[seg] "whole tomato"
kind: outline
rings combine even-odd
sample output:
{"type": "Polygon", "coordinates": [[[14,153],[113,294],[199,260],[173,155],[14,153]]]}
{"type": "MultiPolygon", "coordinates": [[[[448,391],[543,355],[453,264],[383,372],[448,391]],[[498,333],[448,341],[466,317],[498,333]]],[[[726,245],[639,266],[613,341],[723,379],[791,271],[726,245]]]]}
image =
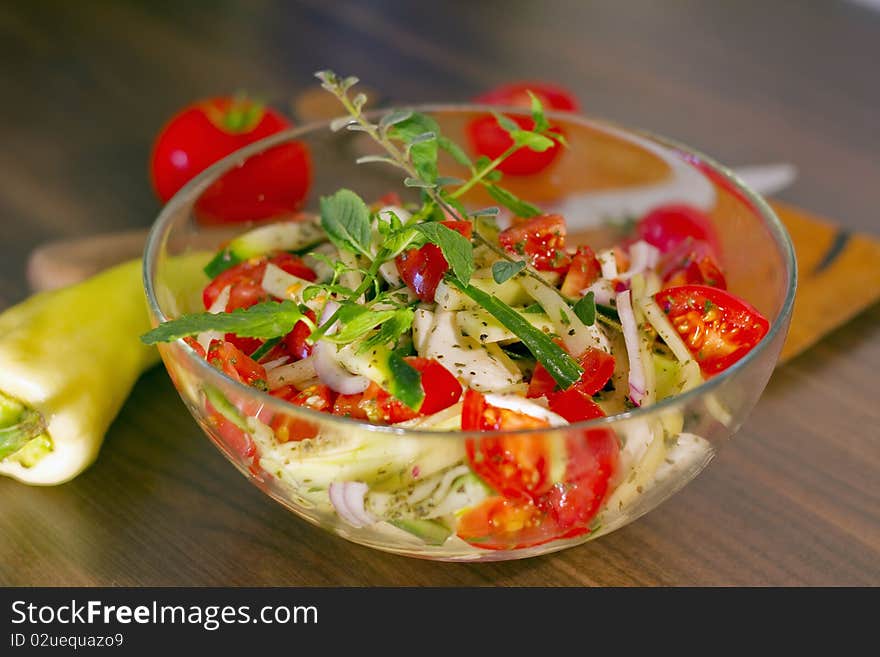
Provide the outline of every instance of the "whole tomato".
{"type": "MultiPolygon", "coordinates": [[[[527,91],[532,91],[541,102],[545,110],[551,110],[575,112],[580,108],[573,93],[560,86],[541,82],[517,82],[497,87],[475,98],[474,102],[483,104],[529,108],[532,101],[527,91]]],[[[477,154],[494,159],[503,153],[513,144],[513,140],[491,115],[475,119],[469,123],[467,130],[471,146],[477,154]]],[[[543,152],[532,151],[527,148],[522,148],[506,159],[498,168],[502,172],[511,175],[528,175],[536,173],[548,167],[556,158],[561,146],[557,143],[543,152]]],[[[534,122],[530,117],[520,116],[510,116],[521,128],[530,130],[534,128],[534,122]]]]}
{"type": "MultiPolygon", "coordinates": [[[[280,113],[248,98],[236,97],[217,97],[194,103],[173,116],[160,132],[154,144],[150,160],[150,175],[153,188],[161,201],[166,202],[187,182],[212,164],[244,146],[291,127],[292,123],[280,113]]],[[[195,207],[196,217],[204,224],[217,224],[264,219],[299,210],[311,186],[311,164],[309,152],[303,143],[289,142],[277,146],[249,159],[238,167],[229,171],[203,192],[195,207]]]]}

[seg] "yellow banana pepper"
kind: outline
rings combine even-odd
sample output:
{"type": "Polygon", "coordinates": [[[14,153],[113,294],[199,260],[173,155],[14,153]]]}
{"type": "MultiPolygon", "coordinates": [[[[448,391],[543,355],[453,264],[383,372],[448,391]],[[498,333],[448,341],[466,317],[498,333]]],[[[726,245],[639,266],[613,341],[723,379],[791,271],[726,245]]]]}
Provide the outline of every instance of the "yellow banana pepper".
{"type": "Polygon", "coordinates": [[[142,344],[138,337],[150,328],[141,281],[141,262],[137,260],[117,266],[74,286],[37,294],[0,314],[0,473],[30,484],[49,485],[63,483],[83,471],[96,458],[105,434],[140,374],[159,360],[157,349],[142,344]]]}

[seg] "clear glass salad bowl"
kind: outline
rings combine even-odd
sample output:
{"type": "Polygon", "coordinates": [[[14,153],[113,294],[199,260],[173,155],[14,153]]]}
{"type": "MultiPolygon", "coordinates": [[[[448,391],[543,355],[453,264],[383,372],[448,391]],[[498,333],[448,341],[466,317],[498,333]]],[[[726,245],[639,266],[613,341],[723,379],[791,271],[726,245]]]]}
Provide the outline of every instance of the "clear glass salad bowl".
{"type": "MultiPolygon", "coordinates": [[[[647,407],[560,428],[509,432],[512,440],[583,441],[596,432],[612,431],[620,444],[620,464],[599,511],[587,529],[566,536],[499,545],[462,540],[455,533],[456,516],[481,485],[464,465],[466,445],[498,437],[496,433],[471,433],[379,426],[298,407],[227,377],[181,340],[159,346],[165,365],[186,406],[214,444],[255,486],[302,518],[354,542],[398,554],[437,560],[481,561],[523,558],[567,548],[609,533],[648,512],[693,479],[742,424],[762,392],[778,358],[788,328],[796,284],[795,262],[790,238],[769,206],[725,169],[699,153],[667,140],[570,114],[548,113],[548,118],[565,132],[569,145],[546,170],[533,176],[505,176],[507,188],[545,210],[564,214],[569,226],[569,244],[588,243],[596,250],[624,239],[634,219],[663,202],[682,202],[705,210],[716,227],[729,290],[750,302],[772,323],[769,332],[744,358],[696,388],[647,407]],[[321,442],[278,443],[271,428],[279,418],[314,425],[321,442]]],[[[328,124],[313,124],[276,135],[243,149],[211,167],[185,186],[163,209],[150,234],[144,258],[144,283],[154,325],[188,312],[202,312],[201,291],[209,279],[200,270],[220,244],[248,228],[242,224],[218,228],[200,224],[193,211],[201,195],[224,174],[270,148],[293,140],[306,146],[311,154],[313,181],[304,211],[317,212],[319,198],[346,186],[367,199],[375,199],[392,190],[416,200],[419,191],[402,186],[399,171],[382,164],[356,165],[356,157],[376,151],[363,133],[330,130],[328,124]]],[[[431,106],[418,109],[436,118],[445,134],[464,146],[466,124],[489,109],[477,106],[431,106]]],[[[491,198],[474,193],[464,201],[475,208],[493,204],[491,198]]],[[[459,174],[454,162],[440,159],[442,173],[459,174]]]]}

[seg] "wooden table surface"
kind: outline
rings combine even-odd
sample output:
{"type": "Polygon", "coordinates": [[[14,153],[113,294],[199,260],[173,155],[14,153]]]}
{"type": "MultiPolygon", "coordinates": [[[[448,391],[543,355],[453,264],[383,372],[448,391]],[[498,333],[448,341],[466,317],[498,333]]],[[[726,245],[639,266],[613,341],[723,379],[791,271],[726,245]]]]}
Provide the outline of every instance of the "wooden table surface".
{"type": "MultiPolygon", "coordinates": [[[[148,225],[159,209],[146,180],[146,163],[152,136],[175,108],[202,96],[248,89],[284,107],[320,67],[353,74],[400,102],[463,100],[501,81],[519,78],[553,79],[575,89],[588,112],[680,139],[730,164],[789,161],[800,167],[800,179],[779,197],[835,219],[847,228],[880,234],[880,132],[877,122],[879,103],[880,13],[855,2],[527,2],[326,2],[28,2],[0,4],[0,226],[0,308],[26,296],[24,267],[28,251],[45,240],[148,225]]],[[[57,488],[30,488],[9,480],[0,481],[0,585],[880,585],[880,413],[876,390],[880,368],[880,309],[876,306],[776,372],[748,423],[699,478],[648,516],[592,544],[532,560],[482,565],[433,563],[383,554],[336,538],[297,519],[246,482],[208,442],[184,408],[161,366],[144,375],[110,431],[98,463],[73,482],[57,488]]]]}

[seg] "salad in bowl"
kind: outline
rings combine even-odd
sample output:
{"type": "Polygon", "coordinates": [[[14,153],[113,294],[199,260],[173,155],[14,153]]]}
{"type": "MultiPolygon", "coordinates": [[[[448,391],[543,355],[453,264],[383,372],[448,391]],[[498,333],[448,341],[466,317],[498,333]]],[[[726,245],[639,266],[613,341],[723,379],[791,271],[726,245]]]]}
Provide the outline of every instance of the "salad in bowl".
{"type": "Polygon", "coordinates": [[[484,107],[392,111],[376,116],[365,114],[354,80],[323,71],[318,77],[348,113],[328,126],[309,127],[264,140],[213,166],[174,197],[153,229],[145,260],[145,278],[155,327],[143,341],[157,344],[180,395],[210,437],[255,484],[303,517],[359,543],[412,556],[453,560],[509,559],[549,552],[588,540],[628,523],[673,493],[706,466],[718,443],[734,433],[766,384],[787,326],[794,283],[793,261],[784,231],[764,203],[706,160],[642,136],[574,117],[545,112],[540,96],[528,93],[529,111],[494,113],[484,107]],[[182,253],[191,261],[198,235],[197,199],[224,174],[267,149],[294,140],[315,157],[318,203],[244,230],[204,254],[204,279],[183,281],[173,271],[182,253]],[[487,121],[507,140],[490,155],[471,140],[470,153],[450,135],[472,134],[487,121]],[[693,194],[711,193],[713,209],[684,204],[675,177],[700,181],[693,194]],[[598,154],[576,157],[591,144],[606,154],[621,179],[590,168],[598,154]],[[502,173],[511,155],[542,154],[528,173],[502,173]],[[762,239],[748,258],[727,251],[748,239],[762,239]],[[666,203],[636,191],[668,189],[666,203]],[[751,283],[756,272],[771,271],[762,288],[751,283]]]}

